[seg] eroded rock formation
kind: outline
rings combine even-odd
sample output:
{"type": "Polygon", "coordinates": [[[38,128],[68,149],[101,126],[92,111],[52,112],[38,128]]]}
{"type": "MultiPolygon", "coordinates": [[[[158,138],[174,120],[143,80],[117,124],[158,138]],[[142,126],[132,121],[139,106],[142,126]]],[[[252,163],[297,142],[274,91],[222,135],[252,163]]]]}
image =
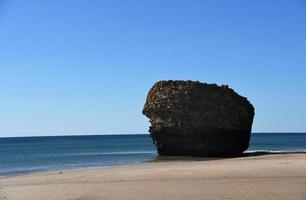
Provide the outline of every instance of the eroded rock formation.
{"type": "Polygon", "coordinates": [[[254,108],[246,98],[239,95],[226,85],[218,86],[215,84],[208,84],[195,81],[158,81],[151,89],[148,94],[146,103],[144,104],[143,114],[150,118],[151,125],[149,131],[155,145],[160,155],[171,155],[210,156],[230,156],[240,154],[248,148],[252,124],[254,116],[254,108]]]}

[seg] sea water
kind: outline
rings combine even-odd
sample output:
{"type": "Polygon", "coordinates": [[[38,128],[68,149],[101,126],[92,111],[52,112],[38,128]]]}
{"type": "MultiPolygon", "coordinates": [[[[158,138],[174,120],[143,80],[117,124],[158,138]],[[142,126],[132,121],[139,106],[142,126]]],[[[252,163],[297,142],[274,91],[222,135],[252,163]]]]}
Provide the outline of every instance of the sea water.
{"type": "MultiPolygon", "coordinates": [[[[149,135],[145,134],[137,135],[112,135],[90,136],[66,136],[44,137],[32,137],[0,138],[0,176],[37,171],[60,169],[83,167],[94,167],[109,166],[154,161],[158,156],[156,150],[149,135]]],[[[251,137],[250,146],[247,152],[292,152],[306,152],[306,133],[253,133],[251,137]]]]}

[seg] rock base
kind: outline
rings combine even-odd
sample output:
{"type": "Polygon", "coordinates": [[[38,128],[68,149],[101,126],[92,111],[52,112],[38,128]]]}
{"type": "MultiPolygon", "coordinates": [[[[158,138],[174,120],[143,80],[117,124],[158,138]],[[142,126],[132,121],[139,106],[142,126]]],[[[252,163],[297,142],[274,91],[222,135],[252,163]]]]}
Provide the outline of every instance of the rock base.
{"type": "Polygon", "coordinates": [[[249,144],[250,136],[249,131],[236,131],[238,130],[227,131],[221,130],[223,131],[196,132],[185,134],[173,134],[168,130],[164,130],[159,132],[154,132],[154,134],[150,134],[157,149],[159,155],[172,156],[184,156],[219,157],[225,157],[236,156],[240,155],[248,148],[249,144]]]}

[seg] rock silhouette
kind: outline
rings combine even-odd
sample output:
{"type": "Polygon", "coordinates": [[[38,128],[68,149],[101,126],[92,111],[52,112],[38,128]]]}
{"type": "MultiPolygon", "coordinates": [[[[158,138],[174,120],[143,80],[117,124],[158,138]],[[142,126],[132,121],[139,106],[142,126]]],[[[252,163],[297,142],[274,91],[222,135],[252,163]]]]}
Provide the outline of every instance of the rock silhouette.
{"type": "Polygon", "coordinates": [[[197,81],[173,81],[158,81],[149,91],[146,102],[143,109],[143,114],[150,118],[151,125],[149,131],[155,145],[156,145],[159,155],[193,156],[230,156],[239,155],[248,148],[254,113],[254,108],[246,98],[239,95],[232,89],[225,85],[219,86],[215,84],[211,84],[201,83],[197,81]]]}

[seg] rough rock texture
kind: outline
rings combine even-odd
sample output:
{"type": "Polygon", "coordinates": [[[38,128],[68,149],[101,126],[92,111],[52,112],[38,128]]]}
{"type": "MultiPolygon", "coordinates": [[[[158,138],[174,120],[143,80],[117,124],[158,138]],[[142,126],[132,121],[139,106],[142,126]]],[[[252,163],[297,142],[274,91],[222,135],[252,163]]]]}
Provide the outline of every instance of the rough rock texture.
{"type": "Polygon", "coordinates": [[[144,104],[143,114],[150,118],[151,125],[149,131],[160,155],[168,155],[213,156],[231,156],[240,154],[248,148],[252,124],[254,116],[254,108],[246,98],[241,96],[236,93],[226,85],[218,86],[215,84],[208,84],[195,81],[158,81],[151,89],[148,94],[146,103],[144,104]]]}

